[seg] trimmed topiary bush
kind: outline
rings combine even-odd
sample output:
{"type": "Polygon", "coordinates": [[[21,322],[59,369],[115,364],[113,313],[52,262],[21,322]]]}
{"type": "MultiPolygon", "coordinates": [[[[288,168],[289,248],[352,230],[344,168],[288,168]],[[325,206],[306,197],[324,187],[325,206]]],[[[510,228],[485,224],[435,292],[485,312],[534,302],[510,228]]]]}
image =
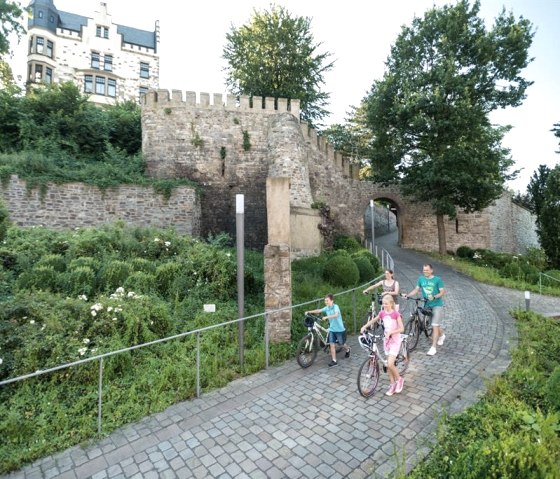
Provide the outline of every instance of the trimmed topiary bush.
{"type": "Polygon", "coordinates": [[[350,253],[356,252],[363,247],[356,238],[352,236],[339,235],[335,238],[333,246],[334,250],[344,250],[350,253]]]}
{"type": "Polygon", "coordinates": [[[326,263],[323,270],[323,279],[334,286],[349,287],[357,285],[360,277],[360,273],[356,264],[352,258],[347,254],[335,254],[326,263]]]}
{"type": "Polygon", "coordinates": [[[456,255],[461,258],[470,259],[472,259],[474,254],[474,250],[468,246],[464,245],[463,246],[459,246],[456,251],[456,255]]]}
{"type": "Polygon", "coordinates": [[[375,277],[375,272],[373,267],[370,261],[364,256],[358,256],[353,260],[358,268],[359,272],[359,280],[361,284],[368,282],[375,277]]]}

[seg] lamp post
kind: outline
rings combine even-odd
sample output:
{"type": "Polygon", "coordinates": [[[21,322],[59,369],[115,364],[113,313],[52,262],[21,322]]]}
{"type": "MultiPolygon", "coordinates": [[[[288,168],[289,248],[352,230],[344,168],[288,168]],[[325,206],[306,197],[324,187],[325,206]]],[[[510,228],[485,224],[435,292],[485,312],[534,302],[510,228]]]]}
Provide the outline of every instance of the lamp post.
{"type": "Polygon", "coordinates": [[[374,245],[375,241],[374,219],[374,200],[372,199],[370,200],[371,216],[371,223],[372,243],[372,253],[375,255],[374,245]]]}
{"type": "Polygon", "coordinates": [[[387,233],[391,232],[390,231],[390,215],[389,217],[390,211],[390,206],[388,202],[386,206],[387,208],[387,233]]]}
{"type": "MultiPolygon", "coordinates": [[[[238,300],[238,315],[239,319],[244,317],[244,194],[236,194],[236,236],[237,258],[237,278],[238,300]]],[[[239,355],[240,366],[243,370],[244,358],[244,324],[242,320],[238,322],[238,333],[239,355]]]]}

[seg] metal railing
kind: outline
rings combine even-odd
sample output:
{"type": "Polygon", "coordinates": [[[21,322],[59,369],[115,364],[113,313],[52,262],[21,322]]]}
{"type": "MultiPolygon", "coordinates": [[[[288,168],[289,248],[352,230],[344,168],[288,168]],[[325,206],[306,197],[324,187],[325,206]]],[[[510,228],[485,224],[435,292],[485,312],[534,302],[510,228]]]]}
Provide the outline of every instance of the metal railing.
{"type": "MultiPolygon", "coordinates": [[[[99,360],[98,377],[97,433],[101,435],[102,427],[103,393],[103,381],[104,359],[115,356],[120,354],[189,336],[196,335],[196,398],[200,397],[201,393],[200,382],[201,377],[200,372],[200,336],[204,332],[260,317],[264,318],[265,370],[269,368],[269,329],[268,321],[269,315],[288,309],[294,309],[322,301],[323,297],[296,305],[286,307],[232,320],[159,339],[125,348],[105,353],[38,371],[6,380],[0,381],[0,387],[76,366],[99,360]]],[[[334,294],[336,297],[352,293],[353,332],[357,332],[357,316],[356,291],[360,291],[368,285],[381,279],[384,275],[380,275],[369,282],[348,290],[334,294]]]]}
{"type": "Polygon", "coordinates": [[[560,280],[545,273],[540,272],[539,275],[539,291],[541,295],[542,293],[542,286],[543,288],[542,282],[542,278],[543,276],[547,278],[557,282],[560,287],[560,280]]]}

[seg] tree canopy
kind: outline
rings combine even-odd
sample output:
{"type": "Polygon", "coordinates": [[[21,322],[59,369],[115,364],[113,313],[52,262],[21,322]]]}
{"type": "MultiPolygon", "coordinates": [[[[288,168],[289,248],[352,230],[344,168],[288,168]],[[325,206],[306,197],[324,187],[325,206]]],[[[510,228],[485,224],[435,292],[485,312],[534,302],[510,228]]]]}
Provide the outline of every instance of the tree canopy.
{"type": "Polygon", "coordinates": [[[249,22],[237,29],[232,25],[230,32],[226,34],[227,42],[223,51],[223,58],[229,63],[225,69],[227,87],[232,94],[254,96],[294,99],[300,100],[300,110],[302,119],[316,125],[329,113],[326,109],[330,95],[320,89],[324,82],[324,74],[332,68],[334,63],[329,61],[330,52],[318,53],[321,43],[315,43],[310,30],[311,19],[304,17],[292,16],[284,7],[272,6],[270,10],[259,11],[255,9],[249,22]]]}
{"type": "Polygon", "coordinates": [[[9,35],[14,32],[18,38],[18,40],[25,31],[18,19],[24,13],[18,4],[8,0],[2,0],[0,3],[0,56],[10,53],[10,46],[9,35]]]}
{"type": "Polygon", "coordinates": [[[508,150],[501,146],[502,137],[510,127],[492,125],[488,114],[497,108],[514,107],[521,104],[531,83],[521,76],[521,71],[533,60],[527,55],[534,33],[530,22],[522,17],[517,20],[503,10],[489,31],[479,16],[480,2],[476,0],[471,7],[468,0],[460,0],[456,4],[428,10],[422,18],[414,18],[411,26],[404,26],[391,50],[383,79],[375,81],[365,101],[367,111],[367,122],[373,133],[372,165],[376,181],[399,182],[403,192],[414,199],[431,203],[438,220],[439,249],[442,254],[447,253],[443,215],[454,217],[459,209],[468,212],[480,211],[501,195],[505,181],[514,178],[518,172],[508,172],[513,163],[508,150]]]}

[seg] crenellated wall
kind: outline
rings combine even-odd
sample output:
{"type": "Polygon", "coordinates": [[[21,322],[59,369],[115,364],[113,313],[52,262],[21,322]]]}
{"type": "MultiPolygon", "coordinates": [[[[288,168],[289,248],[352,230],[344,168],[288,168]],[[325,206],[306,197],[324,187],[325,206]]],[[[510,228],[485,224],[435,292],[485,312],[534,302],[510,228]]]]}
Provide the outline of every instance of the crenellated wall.
{"type": "MultiPolygon", "coordinates": [[[[316,202],[328,204],[339,231],[365,238],[364,217],[368,213],[370,199],[391,201],[398,219],[399,241],[402,246],[432,251],[438,249],[436,220],[428,205],[409,201],[395,188],[383,188],[376,184],[359,180],[359,168],[339,153],[315,130],[299,120],[299,102],[257,97],[252,99],[218,94],[159,90],[150,92],[145,96],[142,114],[143,148],[148,174],[158,178],[183,177],[199,182],[205,191],[201,201],[201,235],[225,231],[235,235],[235,194],[245,194],[245,237],[248,245],[262,249],[267,242],[266,177],[290,177],[290,206],[300,216],[316,202]]],[[[507,194],[495,207],[473,214],[459,214],[457,219],[445,221],[448,248],[453,250],[462,245],[514,252],[538,241],[526,228],[527,220],[525,213],[507,205],[512,203],[507,194]],[[500,223],[509,224],[508,233],[501,235],[500,223]]],[[[293,231],[292,236],[310,235],[309,231],[293,231]]],[[[318,245],[306,244],[310,252],[316,252],[318,245]]]]}

